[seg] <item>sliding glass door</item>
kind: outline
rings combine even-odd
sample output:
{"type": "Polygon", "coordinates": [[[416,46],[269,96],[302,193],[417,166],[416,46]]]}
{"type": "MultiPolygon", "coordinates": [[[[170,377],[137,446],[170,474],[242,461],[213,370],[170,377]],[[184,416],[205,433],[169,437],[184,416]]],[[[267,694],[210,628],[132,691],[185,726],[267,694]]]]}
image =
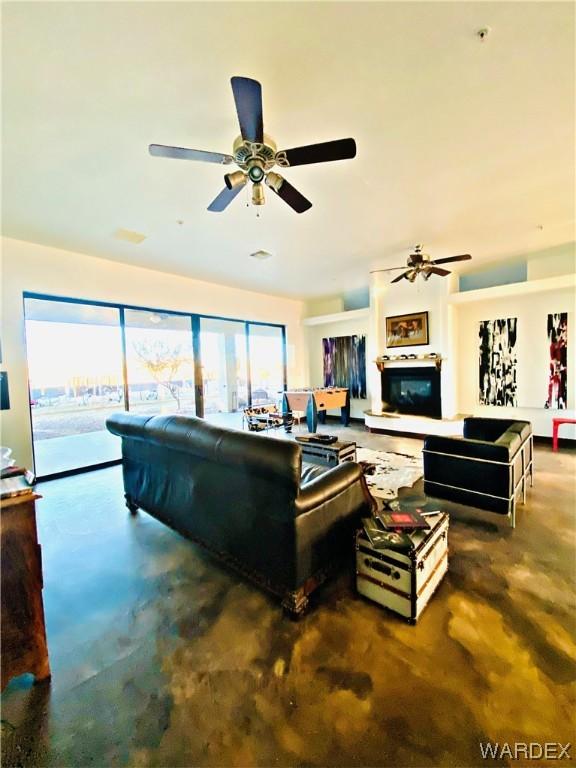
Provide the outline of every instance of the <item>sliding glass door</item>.
{"type": "MultiPolygon", "coordinates": [[[[203,415],[212,421],[226,421],[218,418],[218,414],[229,414],[239,412],[249,404],[248,370],[247,361],[246,326],[244,322],[202,317],[200,321],[200,348],[203,388],[203,415]]],[[[235,423],[231,419],[228,423],[235,423]]]]}
{"type": "Polygon", "coordinates": [[[279,402],[286,385],[285,331],[283,326],[151,309],[25,294],[24,300],[31,412],[36,474],[41,477],[63,474],[120,460],[120,441],[105,428],[107,415],[124,410],[144,415],[168,414],[196,415],[227,427],[242,428],[242,410],[248,406],[279,402]]]}
{"type": "Polygon", "coordinates": [[[285,372],[284,357],[284,333],[281,327],[248,323],[249,355],[251,386],[252,404],[279,403],[284,389],[285,372]]]}
{"type": "Polygon", "coordinates": [[[190,316],[135,309],[124,309],[124,318],[129,410],[141,414],[178,413],[185,415],[196,415],[194,382],[194,365],[190,316]]]}
{"type": "Polygon", "coordinates": [[[31,408],[36,474],[44,476],[120,459],[120,444],[105,428],[107,415],[124,408],[121,334],[118,308],[27,298],[25,302],[26,333],[31,408]]]}

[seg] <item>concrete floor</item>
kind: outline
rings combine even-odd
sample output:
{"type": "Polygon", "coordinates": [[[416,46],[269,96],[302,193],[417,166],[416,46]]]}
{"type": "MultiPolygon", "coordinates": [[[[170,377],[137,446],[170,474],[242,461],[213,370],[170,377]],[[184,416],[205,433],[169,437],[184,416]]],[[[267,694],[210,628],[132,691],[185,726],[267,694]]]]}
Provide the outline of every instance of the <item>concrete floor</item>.
{"type": "MultiPolygon", "coordinates": [[[[573,714],[576,668],[574,585],[576,451],[537,446],[535,483],[525,507],[520,506],[514,531],[498,516],[443,502],[450,515],[450,571],[415,628],[354,594],[351,565],[321,590],[312,612],[297,624],[285,619],[276,602],[211,560],[201,550],[144,513],[132,519],[124,509],[119,466],[39,485],[38,519],[45,574],[44,595],[53,678],[51,685],[32,686],[26,677],[12,681],[2,696],[3,766],[396,766],[483,766],[479,742],[576,742],[573,714]]],[[[360,445],[415,454],[421,449],[421,441],[372,435],[350,427],[360,445]]],[[[413,504],[423,503],[420,482],[400,495],[413,504]]],[[[489,761],[497,765],[515,764],[505,759],[489,761]]]]}

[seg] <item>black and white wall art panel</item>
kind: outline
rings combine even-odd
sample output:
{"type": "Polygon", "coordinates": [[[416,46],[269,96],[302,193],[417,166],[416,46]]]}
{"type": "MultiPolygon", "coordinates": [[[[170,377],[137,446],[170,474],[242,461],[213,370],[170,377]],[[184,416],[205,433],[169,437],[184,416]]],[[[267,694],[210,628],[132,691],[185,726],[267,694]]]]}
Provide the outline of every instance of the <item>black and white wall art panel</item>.
{"type": "Polygon", "coordinates": [[[479,332],[479,404],[484,405],[517,407],[517,318],[506,318],[480,321],[479,332]]]}
{"type": "Polygon", "coordinates": [[[556,409],[567,409],[567,336],[568,314],[564,313],[548,314],[547,323],[547,330],[549,346],[549,365],[548,388],[545,408],[556,409]]]}

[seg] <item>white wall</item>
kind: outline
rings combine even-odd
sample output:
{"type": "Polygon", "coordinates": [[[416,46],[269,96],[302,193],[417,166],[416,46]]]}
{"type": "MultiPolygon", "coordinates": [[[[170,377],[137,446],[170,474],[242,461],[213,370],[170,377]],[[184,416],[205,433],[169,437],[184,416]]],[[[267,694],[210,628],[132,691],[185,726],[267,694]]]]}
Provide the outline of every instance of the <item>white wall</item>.
{"type": "MultiPolygon", "coordinates": [[[[348,319],[344,318],[333,322],[306,327],[306,341],[308,349],[309,363],[309,385],[313,387],[323,387],[323,353],[322,338],[355,335],[368,335],[368,315],[362,318],[348,319]]],[[[368,390],[367,399],[351,399],[351,416],[355,418],[364,418],[364,411],[370,407],[370,394],[368,390]]],[[[372,365],[367,353],[367,366],[372,365]]]]}
{"type": "Polygon", "coordinates": [[[2,370],[8,371],[11,409],[2,413],[0,438],[3,445],[11,447],[17,462],[32,467],[31,427],[28,400],[27,369],[22,295],[24,291],[42,293],[50,295],[129,304],[153,308],[217,315],[242,319],[286,324],[288,355],[288,382],[290,386],[303,386],[308,374],[302,322],[304,302],[232,288],[132,266],[27,242],[3,238],[2,243],[2,370]]]}
{"type": "MultiPolygon", "coordinates": [[[[574,288],[567,287],[556,291],[545,291],[528,295],[512,295],[456,305],[457,329],[457,373],[459,410],[467,414],[505,418],[512,417],[531,421],[536,435],[552,436],[552,417],[557,416],[575,418],[576,368],[576,318],[575,305],[576,297],[574,288]],[[479,405],[478,340],[478,327],[481,320],[518,317],[517,356],[517,409],[479,405]],[[546,323],[548,313],[568,312],[568,409],[560,411],[547,410],[543,407],[547,397],[549,352],[546,323]]],[[[576,431],[570,424],[561,428],[560,436],[576,438],[576,431]]]]}
{"type": "Polygon", "coordinates": [[[335,296],[329,296],[306,300],[305,305],[305,317],[312,317],[336,313],[342,312],[344,309],[344,300],[342,295],[335,296]]]}

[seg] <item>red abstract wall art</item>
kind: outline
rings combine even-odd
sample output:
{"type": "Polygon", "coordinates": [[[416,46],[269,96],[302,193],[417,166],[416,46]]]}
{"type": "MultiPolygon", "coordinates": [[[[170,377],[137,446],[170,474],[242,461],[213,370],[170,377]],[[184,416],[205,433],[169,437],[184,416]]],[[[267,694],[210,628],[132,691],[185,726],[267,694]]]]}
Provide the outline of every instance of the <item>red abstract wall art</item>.
{"type": "Polygon", "coordinates": [[[549,344],[549,372],[547,397],[544,408],[552,409],[567,409],[567,332],[568,314],[564,313],[548,314],[547,329],[549,344]]]}

